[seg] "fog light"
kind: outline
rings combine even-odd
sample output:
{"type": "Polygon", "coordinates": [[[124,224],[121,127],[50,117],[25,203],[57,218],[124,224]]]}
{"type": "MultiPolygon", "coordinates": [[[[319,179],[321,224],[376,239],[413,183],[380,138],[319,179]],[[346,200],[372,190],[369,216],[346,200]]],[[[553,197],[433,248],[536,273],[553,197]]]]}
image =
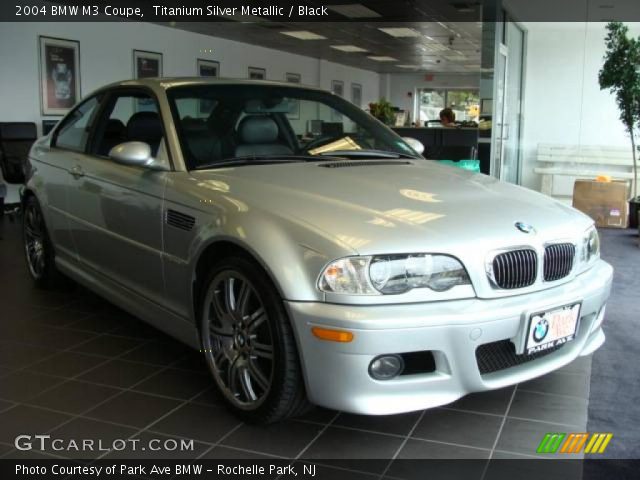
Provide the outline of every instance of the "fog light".
{"type": "Polygon", "coordinates": [[[390,380],[401,374],[404,367],[404,363],[401,357],[397,355],[383,355],[375,358],[370,364],[369,369],[369,373],[371,377],[377,380],[390,380]]]}

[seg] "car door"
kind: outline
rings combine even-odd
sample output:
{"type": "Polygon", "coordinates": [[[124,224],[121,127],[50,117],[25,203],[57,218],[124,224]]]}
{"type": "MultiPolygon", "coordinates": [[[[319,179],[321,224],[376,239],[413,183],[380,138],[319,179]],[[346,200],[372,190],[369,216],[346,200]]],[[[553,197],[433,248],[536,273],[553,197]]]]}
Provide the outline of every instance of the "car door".
{"type": "Polygon", "coordinates": [[[70,112],[61,122],[53,133],[49,144],[42,142],[37,142],[31,154],[30,160],[37,176],[45,180],[38,187],[38,196],[44,211],[48,230],[55,245],[57,255],[71,259],[76,259],[76,249],[74,245],[69,222],[69,208],[68,193],[73,181],[74,167],[77,163],[78,157],[82,156],[86,148],[90,130],[100,105],[103,96],[99,94],[88,98],[70,112]]]}
{"type": "Polygon", "coordinates": [[[106,98],[95,122],[86,152],[76,158],[74,184],[69,191],[69,207],[74,241],[81,262],[99,277],[104,276],[125,288],[133,291],[156,303],[162,304],[164,289],[162,266],[162,206],[169,162],[165,154],[163,129],[158,111],[158,102],[150,92],[143,89],[115,89],[106,98]],[[127,141],[141,141],[149,143],[157,160],[154,168],[126,165],[111,160],[108,155],[112,147],[127,141]]]}

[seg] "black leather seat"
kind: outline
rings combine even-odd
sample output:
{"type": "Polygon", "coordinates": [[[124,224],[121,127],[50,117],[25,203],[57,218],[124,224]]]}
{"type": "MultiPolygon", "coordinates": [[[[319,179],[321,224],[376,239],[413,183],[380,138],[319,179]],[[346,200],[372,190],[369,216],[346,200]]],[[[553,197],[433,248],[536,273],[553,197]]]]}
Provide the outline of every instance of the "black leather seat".
{"type": "Polygon", "coordinates": [[[27,122],[9,122],[7,123],[0,123],[0,164],[4,180],[9,183],[16,184],[24,183],[25,179],[25,174],[29,151],[33,143],[37,138],[37,128],[35,123],[27,122]]]}
{"type": "Polygon", "coordinates": [[[112,148],[122,143],[127,141],[127,130],[123,122],[117,119],[109,119],[105,127],[103,136],[98,151],[98,155],[107,156],[112,148]]]}
{"type": "Polygon", "coordinates": [[[127,140],[144,142],[150,145],[151,149],[152,155],[156,156],[163,134],[161,121],[158,113],[154,112],[137,112],[130,117],[126,127],[127,140]]]}
{"type": "Polygon", "coordinates": [[[250,115],[242,119],[238,128],[239,144],[235,150],[235,157],[241,157],[267,155],[291,155],[293,152],[291,148],[285,144],[281,142],[279,128],[277,124],[270,116],[250,115]]]}

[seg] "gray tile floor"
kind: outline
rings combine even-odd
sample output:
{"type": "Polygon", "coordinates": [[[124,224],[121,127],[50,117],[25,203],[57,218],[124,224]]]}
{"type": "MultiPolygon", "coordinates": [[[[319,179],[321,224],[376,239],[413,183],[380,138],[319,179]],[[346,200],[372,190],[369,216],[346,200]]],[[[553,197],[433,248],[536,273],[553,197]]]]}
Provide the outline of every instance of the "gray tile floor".
{"type": "MultiPolygon", "coordinates": [[[[447,407],[395,416],[370,417],[347,414],[318,408],[304,417],[264,428],[243,424],[225,409],[198,354],[78,286],[70,292],[45,292],[32,287],[23,261],[18,229],[5,221],[3,239],[0,247],[0,458],[21,458],[40,455],[37,451],[21,452],[12,447],[16,435],[27,433],[49,434],[60,439],[91,438],[105,442],[118,438],[149,439],[153,438],[194,439],[194,451],[166,453],[160,455],[199,458],[230,458],[345,459],[347,468],[349,459],[370,458],[382,460],[371,464],[372,473],[402,474],[402,466],[393,459],[418,458],[530,458],[545,432],[585,431],[591,359],[585,357],[551,375],[504,390],[470,395],[447,407]]],[[[159,452],[126,450],[122,452],[50,452],[46,454],[73,458],[152,457],[159,452]]]]}

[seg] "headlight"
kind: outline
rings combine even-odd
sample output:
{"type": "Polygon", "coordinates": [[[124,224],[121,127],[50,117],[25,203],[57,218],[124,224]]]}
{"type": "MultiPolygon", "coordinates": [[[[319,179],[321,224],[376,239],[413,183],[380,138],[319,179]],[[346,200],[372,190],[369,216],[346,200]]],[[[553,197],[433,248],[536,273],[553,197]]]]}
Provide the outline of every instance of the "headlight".
{"type": "Polygon", "coordinates": [[[322,291],[335,293],[357,295],[400,294],[416,288],[427,288],[439,292],[443,292],[452,288],[457,285],[470,285],[470,281],[466,271],[460,262],[455,258],[445,255],[411,254],[409,255],[396,255],[349,257],[334,261],[326,267],[320,278],[319,286],[322,291]]]}
{"type": "Polygon", "coordinates": [[[580,258],[582,263],[585,265],[589,265],[595,261],[600,255],[600,245],[598,233],[594,225],[588,230],[586,231],[583,237],[582,242],[581,254],[580,258]]]}

